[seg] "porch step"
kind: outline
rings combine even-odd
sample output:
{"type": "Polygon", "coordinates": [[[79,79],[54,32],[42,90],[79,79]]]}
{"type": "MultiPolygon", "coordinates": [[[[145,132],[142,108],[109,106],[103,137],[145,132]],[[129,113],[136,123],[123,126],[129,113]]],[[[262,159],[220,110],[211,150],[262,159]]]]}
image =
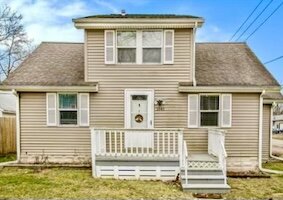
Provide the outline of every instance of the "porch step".
{"type": "MultiPolygon", "coordinates": [[[[187,171],[187,175],[203,175],[207,176],[212,175],[223,175],[223,173],[221,169],[217,168],[205,168],[201,169],[197,168],[189,168],[187,171]]],[[[183,168],[181,171],[181,176],[184,176],[185,175],[185,171],[183,168]]]]}
{"type": "Polygon", "coordinates": [[[230,186],[226,184],[182,184],[183,190],[185,191],[189,191],[195,193],[225,193],[229,191],[230,190],[230,186]]]}
{"type": "MultiPolygon", "coordinates": [[[[193,184],[224,184],[225,182],[225,177],[222,175],[187,175],[188,183],[193,184]]],[[[184,184],[186,183],[186,179],[185,176],[182,176],[182,183],[184,184]]]]}

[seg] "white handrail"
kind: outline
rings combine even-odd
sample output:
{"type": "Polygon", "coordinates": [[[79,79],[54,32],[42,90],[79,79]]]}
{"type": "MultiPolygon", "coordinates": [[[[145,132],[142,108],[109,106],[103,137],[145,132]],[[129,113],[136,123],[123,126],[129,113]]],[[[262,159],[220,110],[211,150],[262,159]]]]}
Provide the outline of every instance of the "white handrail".
{"type": "Polygon", "coordinates": [[[156,156],[161,157],[172,157],[176,158],[181,157],[182,152],[180,151],[182,146],[183,138],[183,129],[175,129],[171,128],[167,129],[163,128],[153,129],[132,129],[110,128],[91,128],[91,132],[93,139],[92,146],[96,155],[103,156],[129,156],[152,157],[156,156]]]}
{"type": "Polygon", "coordinates": [[[217,157],[218,158],[219,164],[223,172],[224,177],[225,181],[225,185],[227,182],[227,172],[226,163],[227,153],[225,147],[225,135],[226,131],[225,130],[215,129],[212,129],[208,130],[208,153],[213,155],[217,157]]]}

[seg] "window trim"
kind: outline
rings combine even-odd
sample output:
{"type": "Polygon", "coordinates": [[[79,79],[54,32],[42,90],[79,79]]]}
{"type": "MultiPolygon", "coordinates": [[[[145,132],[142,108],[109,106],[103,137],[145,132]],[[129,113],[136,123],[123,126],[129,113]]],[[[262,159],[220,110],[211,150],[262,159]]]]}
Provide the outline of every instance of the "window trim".
{"type": "MultiPolygon", "coordinates": [[[[116,43],[115,48],[115,60],[117,65],[163,65],[164,63],[164,31],[166,30],[160,29],[151,29],[135,30],[131,29],[127,30],[123,29],[118,29],[117,31],[116,29],[115,40],[116,43]],[[144,32],[148,32],[150,31],[160,31],[161,33],[161,62],[159,63],[143,63],[143,54],[142,33],[144,32]],[[130,47],[132,46],[124,47],[118,46],[118,32],[136,32],[136,47],[130,47]],[[128,63],[118,62],[118,48],[135,48],[136,50],[136,62],[132,63],[128,63]]],[[[147,48],[160,48],[158,47],[144,47],[147,48]]]]}
{"type": "Polygon", "coordinates": [[[221,94],[217,93],[200,93],[199,96],[199,106],[198,104],[199,108],[198,110],[199,114],[199,120],[198,118],[199,122],[198,127],[201,128],[219,128],[221,125],[221,120],[220,122],[221,118],[221,94]],[[218,96],[219,98],[219,106],[218,110],[203,110],[199,109],[201,108],[201,96],[218,96]],[[216,126],[202,126],[201,123],[201,113],[203,112],[207,112],[205,113],[214,112],[218,112],[218,125],[216,126]]]}
{"type": "Polygon", "coordinates": [[[79,119],[80,119],[79,112],[79,101],[78,103],[79,96],[77,92],[61,92],[57,93],[57,116],[58,114],[57,121],[57,125],[61,127],[78,127],[80,126],[79,119]],[[76,109],[64,109],[60,108],[60,97],[58,97],[62,94],[76,94],[77,100],[77,104],[76,109]],[[60,121],[60,111],[77,111],[77,123],[75,124],[61,124],[60,121]]]}

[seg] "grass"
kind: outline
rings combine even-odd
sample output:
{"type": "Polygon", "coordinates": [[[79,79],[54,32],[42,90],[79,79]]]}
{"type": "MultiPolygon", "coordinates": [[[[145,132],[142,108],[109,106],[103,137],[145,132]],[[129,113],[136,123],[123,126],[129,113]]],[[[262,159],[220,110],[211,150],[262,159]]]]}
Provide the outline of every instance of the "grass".
{"type": "MultiPolygon", "coordinates": [[[[179,185],[173,182],[149,181],[120,180],[92,178],[90,169],[55,168],[39,170],[27,168],[4,168],[0,170],[0,198],[75,198],[120,199],[168,199],[172,198],[181,199],[189,199],[193,197],[191,193],[182,192],[179,185]]],[[[232,188],[230,192],[222,196],[227,199],[268,199],[272,198],[274,194],[283,193],[283,175],[271,175],[271,178],[229,178],[228,183],[232,188]]],[[[283,162],[272,162],[264,165],[265,168],[283,170],[283,162]]]]}
{"type": "MultiPolygon", "coordinates": [[[[283,193],[283,175],[278,175],[274,174],[269,178],[230,178],[228,179],[228,183],[231,187],[232,188],[230,192],[224,195],[222,195],[228,199],[235,199],[239,198],[244,199],[270,199],[272,198],[274,194],[283,193]]],[[[283,171],[283,162],[271,162],[269,163],[263,164],[263,167],[268,169],[279,170],[283,171]]],[[[279,197],[283,198],[283,195],[279,197]]]]}
{"type": "Polygon", "coordinates": [[[177,184],[172,182],[168,183],[157,181],[133,181],[105,179],[94,179],[91,175],[91,170],[85,169],[65,169],[61,168],[45,169],[39,172],[35,170],[31,169],[7,168],[3,168],[0,172],[0,198],[70,198],[89,198],[112,199],[139,199],[143,198],[150,199],[187,198],[191,198],[191,194],[182,192],[177,184]]]}
{"type": "Polygon", "coordinates": [[[0,163],[5,162],[12,161],[16,160],[16,154],[8,154],[6,155],[2,155],[4,156],[0,155],[0,163]]]}

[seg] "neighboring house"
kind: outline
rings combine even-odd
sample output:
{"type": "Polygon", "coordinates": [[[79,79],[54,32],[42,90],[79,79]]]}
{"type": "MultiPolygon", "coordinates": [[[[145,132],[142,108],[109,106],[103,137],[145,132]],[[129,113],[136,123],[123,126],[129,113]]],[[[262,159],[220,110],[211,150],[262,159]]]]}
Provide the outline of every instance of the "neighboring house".
{"type": "Polygon", "coordinates": [[[273,118],[273,128],[274,132],[283,132],[283,115],[274,115],[273,118]]]}
{"type": "Polygon", "coordinates": [[[13,93],[9,92],[0,91],[0,117],[15,117],[16,115],[16,103],[17,99],[15,95],[13,93]]]}
{"type": "Polygon", "coordinates": [[[205,22],[202,18],[186,15],[140,15],[114,14],[90,16],[74,20],[75,28],[84,29],[85,37],[84,43],[43,42],[28,58],[28,59],[3,82],[2,89],[15,89],[18,94],[19,105],[18,150],[18,158],[20,163],[35,163],[41,160],[51,163],[72,163],[84,164],[92,161],[93,175],[100,177],[174,179],[180,172],[183,188],[191,191],[212,192],[223,192],[230,188],[226,182],[226,168],[230,171],[242,171],[257,170],[263,160],[269,160],[271,106],[273,102],[281,100],[280,86],[245,43],[195,43],[196,30],[205,22]]]}

